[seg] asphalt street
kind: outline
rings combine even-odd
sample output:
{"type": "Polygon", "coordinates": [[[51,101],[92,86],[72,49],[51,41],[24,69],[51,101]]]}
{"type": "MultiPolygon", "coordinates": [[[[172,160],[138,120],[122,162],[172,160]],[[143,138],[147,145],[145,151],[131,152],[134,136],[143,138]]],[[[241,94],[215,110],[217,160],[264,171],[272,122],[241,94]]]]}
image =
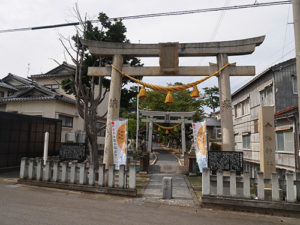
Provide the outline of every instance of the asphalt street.
{"type": "Polygon", "coordinates": [[[101,224],[130,225],[160,225],[164,224],[181,225],[203,224],[208,225],[238,225],[236,224],[251,225],[290,224],[300,224],[300,220],[293,218],[285,218],[247,213],[242,213],[226,211],[204,209],[189,207],[185,207],[169,206],[164,204],[144,202],[138,198],[130,198],[111,196],[100,194],[92,194],[28,186],[16,184],[16,179],[6,175],[0,174],[0,225],[61,225],[65,224],[80,225],[97,225],[101,224]]]}

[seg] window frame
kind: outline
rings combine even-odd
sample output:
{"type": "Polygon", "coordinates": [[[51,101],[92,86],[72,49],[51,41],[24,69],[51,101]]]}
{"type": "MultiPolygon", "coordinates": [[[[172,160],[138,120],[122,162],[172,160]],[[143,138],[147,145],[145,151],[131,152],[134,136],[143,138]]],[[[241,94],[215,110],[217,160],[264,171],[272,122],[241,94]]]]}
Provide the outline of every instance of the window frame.
{"type": "MultiPolygon", "coordinates": [[[[250,133],[242,135],[242,144],[243,150],[251,150],[251,134],[250,133]],[[245,146],[244,139],[245,137],[249,137],[248,146],[245,146]]],[[[247,142],[246,143],[247,145],[247,142]]]]}
{"type": "Polygon", "coordinates": [[[62,121],[62,127],[71,128],[73,128],[74,124],[74,120],[73,116],[61,114],[59,114],[58,117],[58,119],[62,121]],[[62,119],[62,117],[64,118],[71,119],[71,125],[67,125],[65,120],[62,119]]]}
{"type": "Polygon", "coordinates": [[[290,150],[288,151],[286,147],[287,147],[287,143],[288,141],[286,140],[287,134],[285,133],[290,133],[290,134],[292,138],[291,142],[294,143],[295,139],[294,133],[293,129],[287,129],[283,130],[276,130],[276,152],[279,153],[285,153],[294,154],[295,150],[295,145],[291,145],[293,146],[292,150],[290,150]],[[279,149],[279,134],[282,134],[283,142],[281,145],[283,145],[283,149],[279,149]]]}

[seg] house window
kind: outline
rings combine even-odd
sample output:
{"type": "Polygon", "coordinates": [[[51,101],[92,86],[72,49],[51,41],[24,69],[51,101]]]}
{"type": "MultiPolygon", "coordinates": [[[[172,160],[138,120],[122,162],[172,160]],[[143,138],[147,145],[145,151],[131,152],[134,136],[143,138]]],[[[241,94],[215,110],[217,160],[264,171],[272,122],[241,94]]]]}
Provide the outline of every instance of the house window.
{"type": "Polygon", "coordinates": [[[2,91],[0,91],[0,97],[4,97],[4,92],[2,91]]]}
{"type": "Polygon", "coordinates": [[[241,102],[234,106],[235,116],[235,118],[240,117],[245,115],[250,114],[250,109],[249,98],[241,102]]]}
{"type": "Polygon", "coordinates": [[[62,127],[68,127],[72,128],[73,126],[73,117],[63,115],[59,115],[59,119],[62,120],[62,127]]]}
{"type": "Polygon", "coordinates": [[[261,105],[264,106],[273,106],[273,86],[271,86],[266,88],[260,92],[261,100],[261,105]]]}
{"type": "Polygon", "coordinates": [[[292,75],[292,82],[293,94],[298,94],[298,91],[297,88],[298,90],[297,85],[297,79],[296,75],[292,75]]]}
{"type": "MultiPolygon", "coordinates": [[[[106,131],[105,127],[104,128],[100,130],[97,134],[97,136],[101,137],[105,137],[105,129],[106,131]]],[[[96,125],[97,129],[102,127],[106,125],[104,124],[106,123],[101,122],[97,122],[97,123],[96,125]]]]}
{"type": "Polygon", "coordinates": [[[282,152],[287,152],[294,153],[294,134],[292,130],[284,130],[282,131],[276,131],[277,147],[277,151],[282,152]]]}
{"type": "Polygon", "coordinates": [[[46,84],[48,85],[43,85],[46,87],[50,89],[58,89],[59,87],[59,85],[57,84],[46,84]]]}
{"type": "Polygon", "coordinates": [[[248,135],[243,135],[242,137],[243,149],[249,150],[250,148],[250,134],[248,135]]]}

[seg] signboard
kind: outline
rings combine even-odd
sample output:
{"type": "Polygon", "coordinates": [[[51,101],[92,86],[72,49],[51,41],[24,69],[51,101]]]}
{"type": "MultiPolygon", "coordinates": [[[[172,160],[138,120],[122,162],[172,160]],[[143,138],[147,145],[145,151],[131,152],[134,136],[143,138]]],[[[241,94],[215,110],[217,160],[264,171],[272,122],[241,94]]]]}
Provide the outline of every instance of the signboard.
{"type": "Polygon", "coordinates": [[[166,122],[170,122],[170,114],[165,114],[165,120],[166,122]]]}
{"type": "Polygon", "coordinates": [[[65,144],[61,144],[61,146],[59,152],[59,158],[61,161],[70,160],[76,160],[79,162],[83,162],[86,158],[86,145],[84,144],[72,143],[69,143],[65,144]]]}
{"type": "Polygon", "coordinates": [[[115,167],[118,171],[120,165],[126,165],[127,153],[127,126],[127,120],[114,120],[116,121],[112,121],[112,131],[113,151],[113,156],[115,167]]]}
{"type": "Polygon", "coordinates": [[[196,158],[200,172],[202,172],[202,169],[207,167],[207,143],[206,126],[205,122],[202,122],[198,123],[193,123],[193,133],[195,150],[196,158]]]}
{"type": "Polygon", "coordinates": [[[243,152],[227,151],[209,151],[208,154],[208,166],[213,173],[215,173],[218,171],[230,171],[232,170],[237,172],[238,173],[242,173],[243,171],[243,152]]]}

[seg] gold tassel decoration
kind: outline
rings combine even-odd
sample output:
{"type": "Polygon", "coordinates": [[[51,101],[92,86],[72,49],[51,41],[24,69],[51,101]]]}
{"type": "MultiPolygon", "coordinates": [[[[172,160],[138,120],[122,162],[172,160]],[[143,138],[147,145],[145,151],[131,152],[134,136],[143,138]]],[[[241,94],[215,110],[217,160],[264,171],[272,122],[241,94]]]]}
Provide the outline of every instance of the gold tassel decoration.
{"type": "Polygon", "coordinates": [[[158,127],[158,131],[161,131],[161,129],[162,128],[158,127]]]}
{"type": "Polygon", "coordinates": [[[169,131],[167,130],[166,129],[165,134],[169,134],[169,131]]]}
{"type": "Polygon", "coordinates": [[[138,98],[147,98],[147,96],[148,96],[146,91],[145,86],[142,86],[141,90],[140,91],[138,96],[140,97],[138,98]]]}
{"type": "Polygon", "coordinates": [[[198,86],[193,86],[193,89],[190,95],[190,96],[196,98],[194,97],[199,97],[200,95],[199,96],[199,91],[197,87],[198,86]]]}
{"type": "Polygon", "coordinates": [[[177,131],[177,127],[176,126],[172,129],[176,132],[177,131]]]}
{"type": "Polygon", "coordinates": [[[173,97],[171,91],[168,91],[165,101],[165,104],[172,104],[174,102],[173,97]]]}

